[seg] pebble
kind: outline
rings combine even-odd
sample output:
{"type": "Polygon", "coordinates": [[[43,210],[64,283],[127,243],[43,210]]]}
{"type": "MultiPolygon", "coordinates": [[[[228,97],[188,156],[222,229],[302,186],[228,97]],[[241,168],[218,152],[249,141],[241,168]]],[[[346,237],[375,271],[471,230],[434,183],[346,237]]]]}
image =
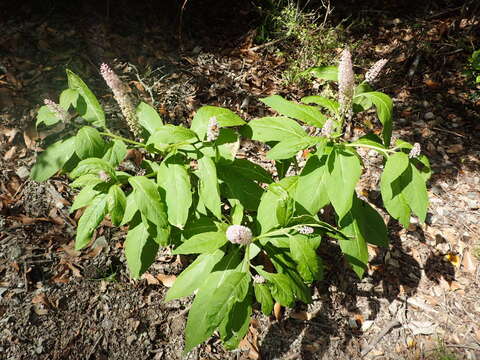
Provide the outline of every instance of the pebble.
{"type": "Polygon", "coordinates": [[[439,186],[437,185],[435,185],[431,187],[431,190],[433,194],[437,195],[441,195],[443,193],[443,189],[439,186]]]}
{"type": "Polygon", "coordinates": [[[24,179],[28,177],[30,172],[28,168],[26,166],[22,166],[15,171],[16,175],[20,177],[22,179],[24,179]]]}
{"type": "Polygon", "coordinates": [[[431,112],[427,112],[426,114],[425,112],[424,118],[427,120],[431,120],[435,118],[435,115],[431,112]]]}

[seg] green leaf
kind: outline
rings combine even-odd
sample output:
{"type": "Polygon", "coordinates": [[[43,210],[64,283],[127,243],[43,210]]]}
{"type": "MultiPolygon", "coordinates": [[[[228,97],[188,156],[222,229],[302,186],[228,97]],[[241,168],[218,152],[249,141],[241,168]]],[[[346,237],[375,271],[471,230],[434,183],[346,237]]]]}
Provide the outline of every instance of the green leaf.
{"type": "Polygon", "coordinates": [[[375,134],[373,133],[369,133],[359,138],[358,140],[351,143],[353,145],[366,145],[372,148],[379,153],[385,156],[388,156],[388,153],[384,150],[388,149],[382,144],[382,139],[375,134]],[[374,148],[379,148],[377,149],[374,148]]]}
{"type": "Polygon", "coordinates": [[[173,285],[168,291],[165,298],[165,302],[179,298],[189,296],[203,284],[215,265],[220,261],[225,254],[222,250],[218,249],[214,253],[202,254],[197,257],[193,263],[192,263],[178,276],[173,285]]]}
{"type": "Polygon", "coordinates": [[[69,110],[71,106],[75,107],[77,103],[79,95],[80,95],[79,92],[73,89],[66,89],[61,93],[59,103],[60,106],[67,111],[69,110]]]}
{"type": "Polygon", "coordinates": [[[69,175],[73,179],[77,178],[83,175],[90,174],[98,175],[102,171],[106,173],[111,179],[116,179],[116,175],[115,170],[112,165],[105,160],[97,158],[88,158],[79,162],[75,169],[72,170],[69,175]]]}
{"type": "Polygon", "coordinates": [[[50,109],[48,106],[45,105],[39,108],[37,115],[36,126],[37,127],[42,124],[46,126],[50,126],[55,124],[62,120],[52,111],[50,109]]]}
{"type": "Polygon", "coordinates": [[[136,115],[141,126],[148,131],[149,134],[152,134],[159,128],[163,125],[162,119],[154,108],[150,105],[144,102],[140,102],[136,109],[136,115]]]}
{"type": "Polygon", "coordinates": [[[270,290],[272,295],[275,300],[283,306],[289,307],[293,306],[295,299],[295,295],[294,291],[292,287],[291,279],[285,274],[279,273],[269,273],[264,271],[257,267],[257,271],[261,275],[268,281],[270,290]]]}
{"type": "Polygon", "coordinates": [[[311,283],[316,280],[321,280],[323,276],[323,265],[320,258],[316,253],[316,249],[319,244],[310,240],[308,236],[299,234],[290,237],[290,250],[293,258],[297,264],[297,271],[307,283],[311,283]]]}
{"type": "Polygon", "coordinates": [[[338,102],[334,100],[325,97],[319,96],[308,96],[301,99],[301,102],[307,104],[315,104],[322,107],[327,109],[333,114],[338,114],[340,106],[338,102]]]}
{"type": "Polygon", "coordinates": [[[355,189],[356,184],[360,177],[362,169],[359,159],[354,151],[348,148],[344,148],[336,146],[330,154],[327,161],[327,168],[325,181],[328,196],[339,218],[342,218],[350,209],[352,205],[352,199],[355,189]]]}
{"type": "Polygon", "coordinates": [[[325,116],[317,108],[310,106],[296,103],[289,101],[278,95],[274,95],[259,100],[264,103],[281,114],[301,121],[309,125],[318,127],[322,127],[325,121],[325,116]]]}
{"type": "Polygon", "coordinates": [[[81,250],[88,244],[91,239],[93,232],[98,226],[101,222],[106,214],[107,210],[107,200],[106,195],[103,194],[96,197],[93,202],[86,210],[80,219],[78,223],[75,245],[75,250],[81,250]]]}
{"type": "Polygon", "coordinates": [[[257,183],[243,176],[243,174],[227,166],[219,166],[217,168],[219,177],[223,180],[228,188],[228,198],[238,199],[247,210],[257,210],[263,190],[257,183]]]}
{"type": "Polygon", "coordinates": [[[305,137],[300,139],[294,138],[289,139],[281,141],[277,144],[270,150],[267,152],[266,157],[273,160],[281,160],[288,159],[296,155],[300,151],[312,146],[312,141],[309,137],[305,137]]]}
{"type": "Polygon", "coordinates": [[[71,137],[65,140],[61,140],[51,145],[37,157],[36,162],[31,171],[30,175],[32,179],[38,182],[42,182],[48,179],[60,170],[73,154],[74,150],[75,137],[71,137]]]}
{"type": "Polygon", "coordinates": [[[95,96],[81,78],[68,69],[66,71],[67,75],[69,88],[78,92],[83,99],[87,107],[82,112],[77,102],[77,110],[82,117],[87,121],[98,127],[105,128],[105,116],[104,112],[95,96]]]}
{"type": "Polygon", "coordinates": [[[272,313],[274,304],[272,296],[270,290],[267,285],[263,284],[259,284],[255,283],[254,286],[254,291],[256,300],[261,304],[261,311],[267,316],[268,316],[272,313]]]}
{"type": "Polygon", "coordinates": [[[232,224],[239,225],[241,225],[243,220],[244,214],[244,208],[240,202],[238,200],[234,199],[229,199],[232,208],[230,213],[231,217],[232,224]]]}
{"type": "Polygon", "coordinates": [[[277,141],[288,140],[293,138],[302,139],[308,135],[299,124],[295,121],[285,117],[263,117],[265,118],[253,119],[247,124],[252,133],[251,139],[264,142],[271,141],[277,141]]]}
{"type": "Polygon", "coordinates": [[[103,159],[110,163],[113,167],[117,167],[124,159],[127,154],[127,148],[124,142],[120,140],[116,139],[109,143],[106,151],[104,155],[103,154],[103,159]]]}
{"type": "Polygon", "coordinates": [[[189,174],[182,162],[178,157],[169,157],[162,165],[157,173],[157,182],[165,192],[165,199],[167,207],[168,219],[169,223],[181,229],[184,227],[188,217],[190,208],[192,204],[192,196],[190,178],[189,174]]]}
{"type": "Polygon", "coordinates": [[[108,211],[110,215],[112,222],[115,226],[119,226],[122,221],[126,209],[127,201],[126,197],[119,185],[114,185],[109,188],[108,199],[107,203],[108,205],[108,211]]]}
{"type": "Polygon", "coordinates": [[[224,231],[220,232],[210,232],[202,233],[195,235],[187,240],[177,248],[173,252],[173,254],[184,254],[207,253],[211,253],[224,245],[228,241],[226,235],[224,231]]]}
{"type": "Polygon", "coordinates": [[[126,258],[131,277],[135,279],[140,277],[154,261],[159,247],[158,243],[151,237],[148,227],[142,220],[140,216],[136,216],[130,225],[124,245],[125,256],[126,258]]]}
{"type": "Polygon", "coordinates": [[[261,228],[261,234],[265,233],[274,228],[287,225],[295,210],[295,206],[294,201],[291,195],[294,191],[296,184],[296,179],[288,177],[277,183],[271,184],[266,192],[262,196],[258,209],[257,218],[261,228]]]}
{"type": "Polygon", "coordinates": [[[93,157],[100,158],[102,157],[105,151],[105,143],[102,138],[99,132],[95,129],[89,126],[85,126],[80,129],[77,134],[75,138],[75,151],[79,158],[83,160],[84,159],[93,157]]]}
{"type": "Polygon", "coordinates": [[[317,78],[319,79],[331,81],[338,81],[338,67],[336,66],[324,66],[320,67],[314,67],[307,70],[301,73],[303,75],[311,74],[317,78]]]}
{"type": "MultiPolygon", "coordinates": [[[[251,296],[247,296],[243,301],[237,302],[232,306],[227,316],[224,318],[219,327],[219,331],[222,339],[224,347],[228,350],[233,350],[237,348],[240,342],[248,332],[250,323],[250,318],[252,313],[251,296]]],[[[244,282],[249,281],[248,277],[244,277],[244,282]]]]}
{"type": "Polygon", "coordinates": [[[122,221],[119,226],[121,226],[125,225],[131,221],[139,210],[136,204],[135,196],[134,195],[132,191],[126,198],[126,206],[122,221]]]}
{"type": "MultiPolygon", "coordinates": [[[[388,247],[388,235],[386,226],[383,219],[377,211],[366,202],[360,199],[355,196],[353,200],[352,207],[350,214],[353,222],[356,222],[356,226],[358,231],[358,234],[364,238],[365,242],[381,247],[388,247]]],[[[345,222],[351,221],[349,219],[341,220],[340,227],[345,222]]],[[[346,236],[355,236],[352,232],[347,231],[346,236]]]]}
{"type": "Polygon", "coordinates": [[[196,174],[200,178],[199,185],[199,196],[201,200],[204,204],[206,208],[212,212],[220,221],[221,217],[221,204],[220,193],[216,169],[215,164],[211,158],[204,156],[198,160],[198,170],[196,174]]]}
{"type": "Polygon", "coordinates": [[[185,346],[184,353],[188,352],[196,346],[209,338],[238,299],[244,297],[245,289],[241,285],[247,275],[246,273],[230,270],[212,272],[207,278],[204,284],[198,291],[189,313],[185,333],[185,346]]]}
{"type": "Polygon", "coordinates": [[[135,176],[128,179],[134,190],[133,195],[136,205],[144,217],[161,228],[165,228],[168,227],[168,223],[166,207],[161,198],[155,183],[144,176],[135,176]]]}
{"type": "Polygon", "coordinates": [[[242,175],[252,180],[255,180],[264,183],[269,184],[273,182],[272,175],[261,166],[250,161],[246,159],[235,159],[229,166],[237,172],[242,173],[242,175]]]}
{"type": "Polygon", "coordinates": [[[204,140],[205,136],[207,132],[210,120],[212,117],[216,117],[219,127],[241,126],[245,124],[245,121],[232,111],[228,109],[212,106],[202,106],[196,113],[193,119],[191,124],[191,128],[198,136],[200,140],[204,140]]]}
{"type": "Polygon", "coordinates": [[[372,101],[376,108],[378,117],[383,125],[383,129],[382,134],[385,146],[387,147],[390,145],[390,141],[392,133],[393,106],[393,100],[387,95],[383,93],[379,92],[365,92],[355,96],[358,97],[363,97],[368,99],[372,101]]]}
{"type": "Polygon", "coordinates": [[[326,177],[328,174],[328,170],[326,164],[327,156],[320,157],[316,155],[312,155],[308,160],[298,179],[298,183],[294,197],[298,204],[309,213],[313,215],[317,214],[320,210],[329,203],[329,199],[326,187],[326,177]]]}
{"type": "Polygon", "coordinates": [[[98,175],[91,174],[87,174],[79,177],[74,181],[70,183],[70,187],[73,188],[83,188],[87,186],[94,186],[102,182],[103,182],[98,176],[98,175]]]}
{"type": "Polygon", "coordinates": [[[153,144],[158,150],[164,151],[169,144],[184,143],[184,142],[189,143],[194,142],[197,138],[194,132],[182,126],[177,126],[169,124],[160,127],[152,134],[148,140],[147,144],[153,144]]]}
{"type": "Polygon", "coordinates": [[[90,185],[85,187],[77,194],[73,203],[70,209],[70,213],[72,213],[76,210],[84,207],[89,205],[96,196],[102,192],[98,189],[94,189],[97,184],[94,185],[90,185]]]}
{"type": "MultiPolygon", "coordinates": [[[[424,177],[417,168],[411,163],[409,167],[411,172],[411,180],[408,185],[404,188],[403,192],[409,206],[415,215],[419,218],[420,222],[424,222],[427,214],[428,206],[428,195],[424,177]]],[[[406,180],[408,177],[408,173],[404,175],[406,180]]]]}

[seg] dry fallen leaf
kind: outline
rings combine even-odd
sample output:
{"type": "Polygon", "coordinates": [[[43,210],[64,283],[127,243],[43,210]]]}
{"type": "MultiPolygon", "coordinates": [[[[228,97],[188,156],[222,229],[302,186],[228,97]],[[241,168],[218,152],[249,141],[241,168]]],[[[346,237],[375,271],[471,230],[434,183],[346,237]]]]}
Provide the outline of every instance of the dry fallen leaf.
{"type": "Polygon", "coordinates": [[[146,280],[148,285],[159,285],[160,282],[159,281],[156,277],[149,273],[144,273],[141,278],[146,280]]]}
{"type": "Polygon", "coordinates": [[[470,252],[468,249],[465,249],[464,253],[463,254],[462,267],[463,271],[470,273],[475,273],[476,269],[476,266],[475,261],[470,252]]]}
{"type": "Polygon", "coordinates": [[[163,285],[170,288],[171,287],[172,287],[176,279],[176,277],[175,275],[171,275],[159,274],[155,276],[163,285]]]}
{"type": "Polygon", "coordinates": [[[282,307],[277,301],[274,306],[274,315],[277,321],[280,321],[281,317],[282,307]]]}

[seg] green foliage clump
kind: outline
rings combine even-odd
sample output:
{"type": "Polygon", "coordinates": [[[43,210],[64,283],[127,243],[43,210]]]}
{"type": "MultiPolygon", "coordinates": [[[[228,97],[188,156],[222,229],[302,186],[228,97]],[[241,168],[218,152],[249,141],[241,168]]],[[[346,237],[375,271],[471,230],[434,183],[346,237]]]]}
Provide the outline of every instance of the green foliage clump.
{"type": "MultiPolygon", "coordinates": [[[[39,155],[32,172],[33,180],[44,181],[61,170],[72,180],[71,187],[81,189],[70,210],[85,209],[78,223],[75,249],[80,250],[89,245],[94,231],[107,216],[115,226],[129,225],[123,248],[131,277],[139,278],[154,261],[160,247],[171,246],[173,254],[195,255],[195,259],[178,277],[166,296],[166,301],[195,294],[186,325],[186,352],[208,339],[216,330],[227,349],[235,349],[247,332],[253,308],[257,303],[264,314],[270,314],[275,303],[292,307],[296,301],[311,302],[310,284],[323,278],[323,262],[316,252],[321,242],[328,238],[337,240],[345,258],[360,279],[368,264],[367,244],[388,247],[387,229],[383,219],[369,203],[357,195],[355,188],[364,167],[355,149],[364,147],[377,151],[386,161],[380,185],[384,205],[390,215],[407,228],[412,212],[425,221],[428,202],[425,184],[430,175],[428,159],[420,153],[419,146],[400,141],[391,147],[393,103],[388,95],[374,91],[366,81],[355,87],[348,51],[344,53],[340,67],[310,68],[310,73],[325,80],[340,83],[339,99],[316,96],[303,97],[301,105],[278,96],[271,96],[260,100],[281,115],[255,119],[247,123],[230,110],[212,106],[203,106],[197,111],[189,128],[164,123],[154,108],[143,102],[134,109],[138,123],[133,127],[145,141],[132,140],[113,133],[108,128],[104,112],[95,96],[75,73],[67,71],[69,87],[60,94],[59,106],[50,102],[39,110],[36,126],[68,126],[76,129],[75,135],[56,134],[55,142],[39,155]],[[350,143],[345,137],[344,131],[352,116],[374,106],[383,128],[381,136],[370,133],[350,143]],[[276,177],[248,159],[237,158],[241,135],[271,146],[266,158],[276,161],[276,177]],[[138,168],[125,166],[128,149],[144,154],[138,168]],[[302,151],[309,156],[301,172],[291,174],[287,169],[296,167],[296,154],[302,151]],[[322,220],[322,209],[331,205],[335,213],[335,222],[322,220]]],[[[108,68],[105,73],[116,97],[123,96],[122,85],[108,68]]]]}

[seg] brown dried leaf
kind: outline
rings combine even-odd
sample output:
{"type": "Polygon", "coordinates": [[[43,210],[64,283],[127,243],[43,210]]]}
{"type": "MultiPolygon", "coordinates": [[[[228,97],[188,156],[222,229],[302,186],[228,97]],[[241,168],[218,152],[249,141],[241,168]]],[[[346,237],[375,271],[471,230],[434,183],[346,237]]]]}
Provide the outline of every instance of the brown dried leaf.
{"type": "Polygon", "coordinates": [[[14,156],[16,152],[17,148],[16,146],[12,146],[4,155],[4,160],[9,160],[13,159],[14,156]]]}
{"type": "Polygon", "coordinates": [[[161,281],[163,285],[170,288],[171,287],[172,287],[176,279],[176,276],[174,275],[157,274],[156,277],[156,278],[161,281]]]}
{"type": "Polygon", "coordinates": [[[280,320],[282,316],[282,307],[277,301],[274,306],[274,315],[277,321],[281,321],[280,320]]]}
{"type": "Polygon", "coordinates": [[[160,282],[156,279],[156,277],[149,273],[144,273],[141,278],[146,280],[148,285],[159,285],[160,282]]]}
{"type": "Polygon", "coordinates": [[[465,249],[464,253],[463,254],[462,267],[463,271],[474,274],[476,270],[476,265],[475,261],[473,257],[468,249],[465,249]]]}

